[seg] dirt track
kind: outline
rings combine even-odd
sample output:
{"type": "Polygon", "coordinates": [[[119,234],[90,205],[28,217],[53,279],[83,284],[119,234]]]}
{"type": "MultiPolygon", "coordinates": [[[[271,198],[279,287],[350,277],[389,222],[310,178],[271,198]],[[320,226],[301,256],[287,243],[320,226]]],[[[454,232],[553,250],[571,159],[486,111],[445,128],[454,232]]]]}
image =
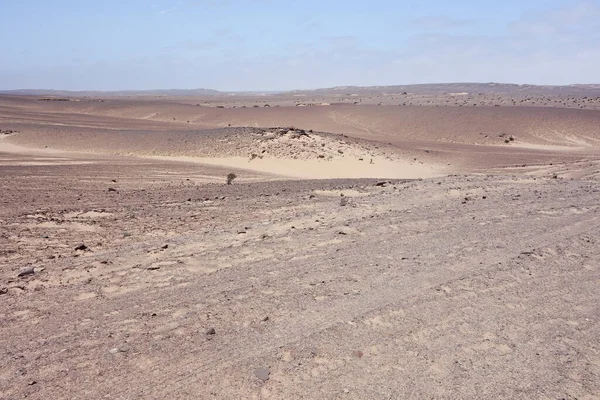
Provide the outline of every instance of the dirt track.
{"type": "Polygon", "coordinates": [[[0,222],[0,353],[4,367],[0,369],[0,399],[268,398],[277,399],[513,398],[592,399],[600,394],[600,305],[600,211],[597,161],[593,154],[543,153],[547,160],[543,167],[514,171],[493,165],[487,171],[419,180],[292,180],[242,169],[233,185],[223,184],[230,168],[111,155],[40,152],[0,153],[0,222]]]}

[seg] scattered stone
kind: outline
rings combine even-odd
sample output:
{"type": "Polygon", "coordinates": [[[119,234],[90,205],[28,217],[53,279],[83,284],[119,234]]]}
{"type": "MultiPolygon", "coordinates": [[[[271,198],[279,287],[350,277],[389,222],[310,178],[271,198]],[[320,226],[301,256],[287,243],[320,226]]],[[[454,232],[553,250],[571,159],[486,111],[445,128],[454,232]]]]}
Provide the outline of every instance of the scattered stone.
{"type": "Polygon", "coordinates": [[[166,250],[164,249],[168,249],[169,245],[168,247],[168,244],[166,244],[162,246],[161,249],[166,250]]]}
{"type": "Polygon", "coordinates": [[[31,275],[32,275],[36,272],[35,271],[34,267],[29,267],[19,272],[18,277],[25,277],[31,275]]]}
{"type": "Polygon", "coordinates": [[[148,267],[147,266],[147,270],[159,270],[160,268],[160,266],[158,265],[152,265],[148,267]]]}
{"type": "Polygon", "coordinates": [[[361,233],[356,229],[351,227],[345,226],[344,225],[337,233],[340,235],[355,235],[361,233]]]}
{"type": "Polygon", "coordinates": [[[1,287],[0,290],[0,295],[7,294],[8,292],[8,288],[6,287],[1,287]]]}
{"type": "Polygon", "coordinates": [[[128,349],[124,348],[115,347],[108,351],[112,354],[115,354],[123,352],[127,352],[127,350],[128,349]]]}
{"type": "Polygon", "coordinates": [[[206,335],[211,336],[215,335],[216,333],[216,332],[215,328],[211,328],[213,327],[209,328],[206,332],[206,335]]]}
{"type": "Polygon", "coordinates": [[[268,369],[262,368],[258,368],[254,370],[254,374],[256,377],[264,382],[268,381],[270,377],[270,372],[268,369]]]}
{"type": "Polygon", "coordinates": [[[379,181],[381,182],[377,182],[375,186],[380,187],[385,187],[390,183],[387,181],[379,181]]]}
{"type": "Polygon", "coordinates": [[[364,355],[362,351],[358,350],[353,352],[353,356],[356,358],[360,358],[359,359],[363,357],[363,355],[364,355]]]}
{"type": "Polygon", "coordinates": [[[76,252],[77,251],[83,251],[88,249],[88,247],[84,244],[82,243],[75,247],[76,252]]]}
{"type": "Polygon", "coordinates": [[[110,187],[108,188],[108,192],[116,192],[118,191],[114,188],[110,187]]]}
{"type": "Polygon", "coordinates": [[[266,322],[270,319],[269,316],[267,316],[263,318],[262,321],[262,322],[266,322]]]}
{"type": "Polygon", "coordinates": [[[31,381],[27,384],[31,386],[32,386],[38,383],[34,380],[31,381]]]}

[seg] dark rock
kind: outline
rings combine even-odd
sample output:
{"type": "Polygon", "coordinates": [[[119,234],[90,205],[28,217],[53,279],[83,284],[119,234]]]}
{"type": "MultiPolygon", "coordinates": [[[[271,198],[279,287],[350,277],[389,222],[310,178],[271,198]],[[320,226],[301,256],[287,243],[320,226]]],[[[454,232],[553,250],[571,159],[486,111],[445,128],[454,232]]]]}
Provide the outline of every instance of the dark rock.
{"type": "Polygon", "coordinates": [[[108,192],[116,192],[118,191],[114,188],[110,187],[108,188],[108,192]]]}
{"type": "Polygon", "coordinates": [[[384,187],[388,185],[390,183],[387,181],[379,181],[381,182],[377,182],[375,186],[380,187],[384,187]]]}
{"type": "Polygon", "coordinates": [[[167,249],[168,249],[169,245],[168,247],[168,244],[166,244],[162,246],[161,249],[164,249],[162,250],[167,249]]]}
{"type": "Polygon", "coordinates": [[[76,252],[77,251],[83,251],[88,249],[88,247],[84,244],[82,243],[75,247],[76,252]]]}
{"type": "Polygon", "coordinates": [[[254,374],[256,377],[264,382],[268,381],[270,376],[270,372],[268,369],[262,368],[258,368],[254,370],[254,374]]]}
{"type": "Polygon", "coordinates": [[[18,277],[23,277],[27,276],[32,275],[36,272],[35,271],[34,267],[29,267],[19,272],[18,277]]]}
{"type": "Polygon", "coordinates": [[[206,332],[207,335],[211,336],[216,334],[216,332],[215,328],[209,328],[206,332]]]}

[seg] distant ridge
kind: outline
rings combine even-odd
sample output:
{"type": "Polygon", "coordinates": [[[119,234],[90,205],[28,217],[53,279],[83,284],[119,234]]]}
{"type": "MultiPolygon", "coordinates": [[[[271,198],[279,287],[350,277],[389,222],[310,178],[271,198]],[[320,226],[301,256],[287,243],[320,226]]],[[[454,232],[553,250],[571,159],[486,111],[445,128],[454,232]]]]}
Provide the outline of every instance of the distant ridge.
{"type": "Polygon", "coordinates": [[[393,93],[437,94],[463,93],[504,94],[512,94],[525,93],[535,95],[577,95],[600,96],[600,84],[546,85],[492,83],[440,83],[380,86],[342,86],[303,90],[277,91],[221,91],[210,89],[171,89],[149,90],[97,91],[77,91],[42,89],[0,90],[0,94],[60,97],[141,97],[146,96],[150,97],[173,96],[222,96],[227,95],[252,96],[272,94],[293,95],[367,95],[393,93]]]}
{"type": "Polygon", "coordinates": [[[342,86],[309,90],[297,90],[289,92],[295,94],[338,94],[342,95],[357,94],[362,94],[405,93],[428,94],[469,93],[473,93],[494,94],[492,93],[505,94],[526,93],[540,95],[551,95],[564,94],[600,96],[600,84],[549,85],[540,85],[493,83],[435,83],[433,84],[419,84],[403,85],[381,86],[342,86]]]}

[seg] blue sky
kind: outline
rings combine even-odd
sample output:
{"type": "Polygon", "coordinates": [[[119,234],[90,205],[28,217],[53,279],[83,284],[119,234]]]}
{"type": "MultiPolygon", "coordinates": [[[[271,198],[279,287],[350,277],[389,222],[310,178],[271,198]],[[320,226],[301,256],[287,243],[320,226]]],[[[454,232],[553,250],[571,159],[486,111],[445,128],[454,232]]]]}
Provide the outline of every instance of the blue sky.
{"type": "Polygon", "coordinates": [[[381,85],[442,82],[500,82],[546,84],[600,83],[600,0],[478,0],[369,0],[179,0],[116,0],[92,1],[0,0],[0,89],[43,88],[78,90],[160,89],[173,88],[209,88],[223,90],[279,90],[351,85],[381,85]]]}

